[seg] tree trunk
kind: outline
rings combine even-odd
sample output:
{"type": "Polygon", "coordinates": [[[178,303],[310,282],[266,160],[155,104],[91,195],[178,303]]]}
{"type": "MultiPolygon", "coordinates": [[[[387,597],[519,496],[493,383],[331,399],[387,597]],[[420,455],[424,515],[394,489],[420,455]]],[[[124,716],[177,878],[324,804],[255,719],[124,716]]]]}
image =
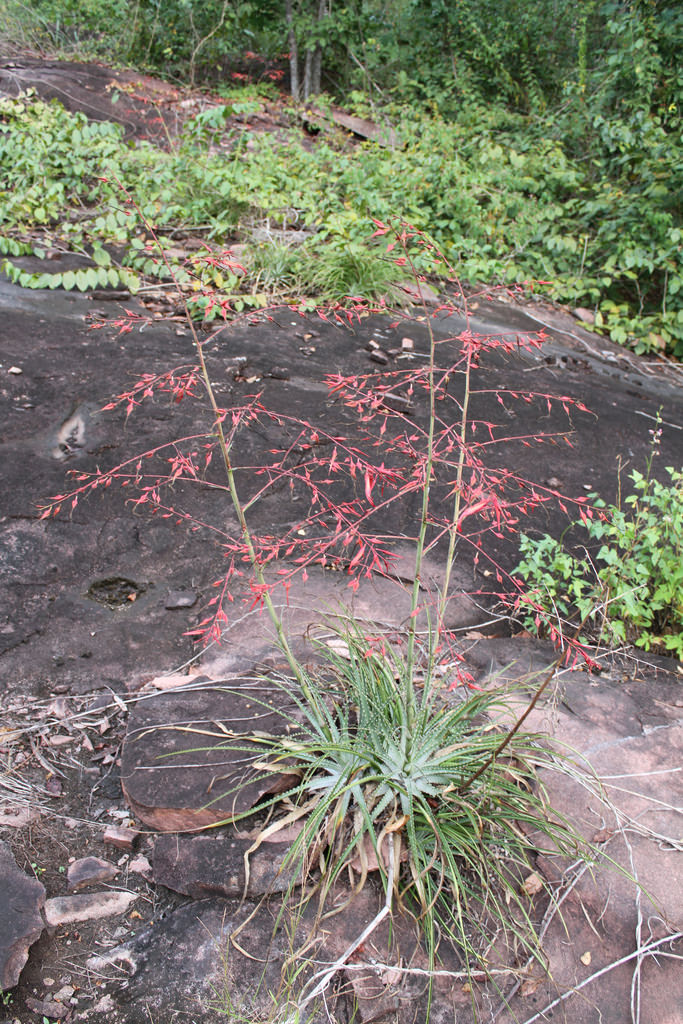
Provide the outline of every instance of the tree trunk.
{"type": "MultiPolygon", "coordinates": [[[[317,41],[313,57],[311,90],[314,95],[318,95],[321,91],[321,75],[322,53],[322,46],[320,40],[317,41]]],[[[319,0],[318,15],[317,14],[318,27],[329,14],[328,0],[319,0]]]]}
{"type": "Polygon", "coordinates": [[[303,91],[303,98],[304,102],[307,102],[313,91],[311,87],[312,81],[313,50],[306,49],[305,53],[304,68],[303,91]]]}
{"type": "Polygon", "coordinates": [[[318,0],[315,16],[315,43],[310,40],[301,40],[301,47],[304,51],[303,64],[303,83],[299,76],[299,43],[295,21],[293,0],[285,0],[285,9],[288,34],[290,73],[290,90],[293,98],[307,101],[311,96],[319,93],[321,88],[322,45],[319,32],[321,24],[329,15],[329,0],[318,0]]]}
{"type": "Polygon", "coordinates": [[[294,22],[292,4],[292,0],[286,0],[285,8],[288,31],[289,60],[290,70],[290,92],[293,99],[298,99],[300,88],[299,84],[298,61],[298,46],[294,26],[294,22]]]}

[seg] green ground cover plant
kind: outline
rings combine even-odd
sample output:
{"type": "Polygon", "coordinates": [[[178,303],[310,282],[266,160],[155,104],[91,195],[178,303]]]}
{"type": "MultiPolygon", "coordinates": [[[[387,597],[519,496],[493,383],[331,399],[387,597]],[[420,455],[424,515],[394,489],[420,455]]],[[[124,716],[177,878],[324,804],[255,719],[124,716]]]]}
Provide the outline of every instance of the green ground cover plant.
{"type": "Polygon", "coordinates": [[[660,482],[652,476],[652,457],[644,474],[636,470],[629,474],[633,491],[610,506],[596,494],[589,495],[590,505],[572,525],[572,549],[546,534],[538,539],[523,534],[519,540],[522,559],[514,571],[527,587],[518,604],[525,627],[535,632],[547,632],[549,623],[561,631],[576,622],[596,642],[614,646],[631,643],[646,650],[670,652],[683,661],[683,471],[666,467],[669,483],[660,482]]]}

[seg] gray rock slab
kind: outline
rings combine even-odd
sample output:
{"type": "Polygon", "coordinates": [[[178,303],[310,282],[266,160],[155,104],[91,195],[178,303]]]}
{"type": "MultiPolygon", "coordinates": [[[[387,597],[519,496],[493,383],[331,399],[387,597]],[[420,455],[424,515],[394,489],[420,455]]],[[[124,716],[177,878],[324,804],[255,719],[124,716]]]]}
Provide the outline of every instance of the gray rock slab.
{"type": "Polygon", "coordinates": [[[40,937],[44,928],[41,910],[45,902],[45,890],[42,884],[19,869],[7,844],[0,840],[0,991],[5,991],[14,987],[27,960],[30,948],[40,937]]]}
{"type": "MultiPolygon", "coordinates": [[[[22,375],[4,377],[0,395],[4,487],[0,499],[0,572],[4,558],[8,581],[0,626],[0,647],[8,667],[2,679],[22,679],[23,688],[45,695],[57,688],[79,693],[106,686],[118,692],[186,662],[194,651],[186,632],[201,619],[224,557],[217,535],[187,533],[170,519],[129,517],[122,493],[114,487],[101,491],[100,500],[80,503],[71,518],[36,522],[36,502],[64,491],[66,470],[108,468],[179,436],[194,435],[204,422],[196,404],[151,402],[126,422],[124,411],[85,416],[78,410],[99,409],[141,373],[159,373],[192,357],[188,337],[163,323],[122,337],[112,328],[90,332],[85,319],[93,312],[93,301],[81,293],[29,292],[0,279],[3,326],[0,357],[4,365],[21,365],[22,375]],[[93,583],[120,576],[146,588],[135,600],[113,610],[85,596],[93,583]],[[165,609],[167,594],[187,588],[200,595],[195,608],[165,609]],[[79,436],[64,460],[54,457],[54,439],[61,432],[73,437],[79,436]]],[[[557,478],[560,490],[580,496],[590,487],[611,501],[616,488],[617,457],[642,467],[648,452],[648,429],[662,404],[668,424],[663,433],[661,466],[678,464],[683,423],[682,391],[666,368],[622,353],[628,369],[601,356],[615,346],[555,317],[549,331],[552,341],[581,357],[558,366],[496,352],[483,360],[472,415],[518,437],[571,427],[573,448],[546,445],[537,450],[515,442],[491,457],[494,465],[512,465],[521,476],[536,482],[557,478]],[[569,424],[559,408],[549,415],[543,402],[517,405],[506,412],[497,402],[497,390],[526,392],[532,365],[534,390],[580,398],[596,414],[574,413],[569,424]],[[583,346],[593,345],[589,362],[583,346]]],[[[230,359],[247,350],[254,375],[262,377],[263,400],[273,411],[320,421],[330,433],[357,443],[359,426],[348,409],[329,398],[323,378],[327,372],[365,373],[367,341],[380,332],[388,350],[398,347],[409,329],[416,361],[423,358],[428,344],[423,323],[390,327],[387,318],[371,317],[347,331],[316,321],[315,345],[307,347],[303,336],[311,325],[302,320],[225,329],[205,342],[211,371],[230,404],[239,403],[252,386],[225,373],[230,359]],[[263,377],[275,363],[294,367],[290,382],[263,377]]],[[[541,328],[536,307],[480,303],[472,329],[505,333],[541,328]]],[[[178,485],[173,499],[203,521],[226,529],[234,520],[219,489],[178,485]]],[[[236,456],[247,466],[261,466],[283,439],[273,423],[260,432],[242,431],[236,456]]],[[[251,510],[255,528],[269,533],[290,527],[302,504],[290,509],[279,490],[251,510]]],[[[382,532],[391,537],[414,537],[419,508],[419,495],[383,510],[382,532]]],[[[491,590],[483,562],[473,571],[471,551],[463,544],[458,552],[467,591],[491,590]]],[[[507,568],[518,558],[515,545],[489,536],[491,557],[507,568]]],[[[567,520],[548,506],[527,525],[562,533],[567,520]]],[[[439,340],[462,329],[461,319],[434,319],[439,340]]],[[[420,395],[414,396],[414,422],[423,426],[425,409],[420,395]]],[[[457,358],[457,342],[440,346],[445,360],[457,358]]],[[[433,491],[437,505],[446,498],[446,485],[433,491]]],[[[332,491],[332,497],[347,500],[349,488],[332,491]]],[[[235,607],[232,619],[237,623],[246,609],[235,607]]],[[[394,601],[379,599],[392,612],[394,601]]],[[[143,313],[133,299],[126,306],[143,313]]]]}
{"type": "Polygon", "coordinates": [[[237,942],[254,958],[244,957],[230,945],[230,937],[254,910],[252,905],[239,906],[238,901],[202,900],[181,907],[130,942],[91,959],[86,966],[101,978],[113,978],[107,986],[109,1014],[92,1017],[97,1024],[108,1020],[129,1021],[141,1005],[161,1019],[173,1019],[172,1014],[181,1014],[183,1019],[210,1024],[222,1024],[243,1012],[258,1020],[260,1012],[266,1020],[274,1005],[270,992],[275,996],[280,990],[280,972],[288,947],[287,937],[282,932],[271,941],[274,924],[274,911],[264,905],[240,934],[237,942]]]}
{"type": "Polygon", "coordinates": [[[165,608],[168,610],[175,610],[185,608],[190,608],[194,607],[198,599],[198,595],[192,591],[182,590],[174,590],[168,592],[165,602],[165,608]]]}
{"type": "Polygon", "coordinates": [[[130,905],[138,898],[138,893],[125,890],[108,891],[49,898],[45,903],[45,916],[48,926],[55,927],[66,923],[88,921],[125,913],[130,905]]]}
{"type": "MultiPolygon", "coordinates": [[[[313,899],[304,913],[286,912],[278,924],[279,905],[274,902],[250,903],[213,899],[201,900],[180,908],[128,943],[93,958],[85,965],[100,978],[112,978],[107,987],[114,1020],[126,1020],[135,1007],[144,1004],[164,1019],[172,1011],[203,1024],[218,1024],[226,1019],[270,1020],[275,1010],[295,1012],[295,1002],[307,980],[340,957],[382,905],[384,899],[372,885],[348,902],[349,892],[338,893],[340,912],[326,920],[324,928],[316,932],[317,899],[313,899]],[[288,973],[287,964],[298,950],[302,956],[296,956],[288,973]]],[[[425,958],[416,952],[414,925],[399,914],[391,927],[386,919],[375,931],[368,950],[351,957],[347,966],[326,989],[325,998],[310,1002],[302,1019],[311,1024],[358,1020],[351,976],[376,980],[371,993],[369,980],[361,990],[368,996],[361,1019],[369,1022],[373,996],[380,995],[384,1006],[398,1008],[397,1015],[386,1018],[393,1024],[411,1024],[426,1017],[424,975],[394,974],[372,964],[372,957],[381,964],[397,962],[398,952],[420,970],[427,966],[425,958]]],[[[436,1012],[432,1024],[453,1024],[454,999],[459,1011],[468,1007],[468,996],[451,979],[444,1002],[446,1013],[436,1012]]],[[[458,967],[457,960],[447,959],[449,968],[458,967]]]]}
{"type": "Polygon", "coordinates": [[[15,96],[26,89],[34,89],[38,96],[46,100],[56,99],[68,109],[82,111],[90,120],[119,122],[128,137],[144,134],[163,146],[169,141],[166,132],[178,130],[179,111],[169,109],[169,103],[178,98],[173,87],[130,71],[114,71],[104,66],[66,61],[48,61],[25,56],[17,57],[9,64],[0,64],[0,94],[15,96]],[[135,96],[136,91],[151,89],[156,94],[157,102],[150,104],[135,96]]]}
{"type": "Polygon", "coordinates": [[[193,830],[228,820],[249,810],[263,797],[287,789],[293,782],[291,773],[262,771],[257,765],[263,759],[264,749],[248,739],[250,732],[283,734],[288,731],[299,712],[275,687],[248,677],[243,677],[184,689],[156,693],[136,703],[129,716],[121,757],[121,781],[126,799],[136,817],[157,831],[172,832],[193,830]]]}
{"type": "MultiPolygon", "coordinates": [[[[306,582],[294,576],[285,597],[279,590],[274,593],[274,604],[284,624],[286,635],[292,639],[298,655],[304,660],[311,655],[310,638],[329,636],[337,629],[344,630],[350,621],[373,633],[379,630],[390,632],[405,628],[410,618],[411,601],[409,587],[414,577],[414,552],[401,544],[393,573],[388,577],[375,576],[361,579],[353,589],[344,574],[311,567],[306,582]]],[[[224,643],[206,651],[201,658],[202,669],[214,679],[245,665],[245,650],[253,651],[256,659],[272,658],[276,643],[271,622],[265,613],[255,610],[250,614],[242,615],[233,627],[229,622],[224,635],[224,643]]],[[[450,599],[446,608],[445,623],[449,629],[464,630],[474,628],[487,618],[486,612],[465,593],[467,573],[457,568],[453,575],[450,599]]],[[[435,558],[426,558],[423,570],[424,587],[421,598],[426,601],[434,597],[443,578],[443,567],[435,558]]],[[[428,613],[418,615],[418,628],[427,628],[428,613]]],[[[429,615],[434,616],[436,608],[432,605],[429,615]]]]}
{"type": "MultiPolygon", "coordinates": [[[[154,882],[196,899],[211,896],[242,897],[245,890],[245,856],[253,845],[253,840],[227,836],[161,836],[155,841],[153,857],[154,882]]],[[[268,894],[287,891],[295,876],[294,868],[285,864],[291,843],[267,843],[249,855],[249,879],[246,894],[252,898],[268,894]]]]}

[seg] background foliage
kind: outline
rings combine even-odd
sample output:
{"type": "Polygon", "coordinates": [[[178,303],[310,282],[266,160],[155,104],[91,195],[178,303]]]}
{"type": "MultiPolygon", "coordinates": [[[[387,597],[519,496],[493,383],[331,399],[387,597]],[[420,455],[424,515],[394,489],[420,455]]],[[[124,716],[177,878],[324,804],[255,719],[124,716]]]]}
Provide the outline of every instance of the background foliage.
{"type": "Polygon", "coordinates": [[[298,48],[301,66],[313,46],[321,58],[322,85],[332,99],[363,115],[393,122],[403,147],[390,150],[323,143],[305,152],[295,132],[285,147],[258,138],[249,152],[232,140],[232,160],[205,154],[216,134],[198,119],[174,154],[153,154],[148,146],[109,145],[86,125],[65,119],[50,142],[62,155],[47,156],[52,174],[43,201],[37,200],[28,157],[16,167],[13,153],[26,146],[35,153],[46,151],[43,118],[56,122],[67,116],[48,112],[17,118],[6,105],[2,115],[3,217],[5,235],[16,239],[34,223],[49,233],[66,217],[66,236],[83,244],[121,240],[121,226],[92,234],[66,212],[71,201],[102,204],[104,196],[93,180],[111,165],[159,211],[155,223],[173,230],[202,231],[219,245],[244,236],[258,219],[307,232],[303,250],[279,243],[255,256],[264,286],[339,297],[356,283],[344,261],[350,252],[358,265],[371,216],[403,218],[430,232],[464,278],[502,281],[543,280],[552,298],[594,311],[598,329],[639,351],[683,355],[682,253],[683,148],[681,134],[683,8],[672,0],[555,0],[350,0],[338,6],[315,0],[270,0],[229,3],[224,0],[38,0],[31,4],[4,0],[5,36],[29,46],[118,58],[176,79],[220,86],[291,84],[290,42],[298,48]],[[72,147],[89,168],[83,183],[64,183],[72,147]],[[333,263],[309,280],[310,253],[333,263]],[[201,187],[198,194],[197,154],[202,153],[201,187]]]}

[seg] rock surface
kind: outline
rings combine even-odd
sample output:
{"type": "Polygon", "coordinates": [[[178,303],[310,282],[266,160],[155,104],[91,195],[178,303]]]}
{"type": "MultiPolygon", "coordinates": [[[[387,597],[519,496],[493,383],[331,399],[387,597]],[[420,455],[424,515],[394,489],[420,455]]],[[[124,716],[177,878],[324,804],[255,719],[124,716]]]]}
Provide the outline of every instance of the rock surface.
{"type": "Polygon", "coordinates": [[[105,830],[103,836],[103,842],[120,850],[128,851],[132,851],[139,836],[138,830],[123,826],[108,826],[105,830]]]}
{"type": "Polygon", "coordinates": [[[30,947],[40,938],[44,928],[41,910],[45,902],[45,890],[42,884],[19,870],[7,844],[0,840],[0,991],[11,989],[18,983],[20,974],[27,960],[30,947]]]}
{"type": "Polygon", "coordinates": [[[128,908],[137,898],[137,893],[127,892],[119,890],[113,892],[85,893],[75,896],[55,896],[45,901],[45,920],[50,928],[56,928],[60,925],[68,925],[76,921],[97,921],[101,918],[109,918],[112,914],[125,913],[128,908]]]}
{"type": "Polygon", "coordinates": [[[197,684],[190,690],[173,690],[157,693],[136,704],[131,712],[121,758],[121,780],[126,800],[136,816],[147,825],[161,832],[189,831],[228,820],[249,810],[265,795],[284,791],[292,785],[290,773],[275,774],[253,767],[263,760],[263,747],[248,742],[249,731],[283,734],[299,712],[291,701],[284,708],[282,695],[252,678],[235,679],[197,684]]]}
{"type": "Polygon", "coordinates": [[[118,890],[49,898],[45,903],[45,916],[48,926],[53,927],[74,922],[82,922],[125,913],[129,907],[137,898],[137,893],[118,890]]]}
{"type": "MultiPolygon", "coordinates": [[[[196,899],[214,896],[241,898],[245,891],[245,856],[253,846],[253,840],[234,837],[188,836],[163,836],[155,840],[153,862],[154,882],[196,899]]],[[[252,898],[286,891],[294,879],[294,868],[286,869],[285,862],[291,843],[267,843],[249,855],[249,878],[245,893],[252,898]]]]}

